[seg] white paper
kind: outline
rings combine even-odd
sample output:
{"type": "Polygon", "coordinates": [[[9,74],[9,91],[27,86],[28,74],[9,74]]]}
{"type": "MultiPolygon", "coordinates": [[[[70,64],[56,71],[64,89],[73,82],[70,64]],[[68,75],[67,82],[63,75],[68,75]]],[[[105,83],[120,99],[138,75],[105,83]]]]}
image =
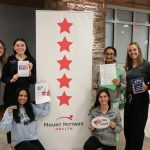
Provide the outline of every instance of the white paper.
{"type": "Polygon", "coordinates": [[[39,83],[35,85],[35,100],[36,104],[41,104],[47,102],[51,101],[50,100],[50,96],[48,94],[48,84],[46,83],[39,83]]]}
{"type": "Polygon", "coordinates": [[[100,73],[101,81],[101,85],[107,85],[112,84],[112,80],[115,79],[116,79],[116,64],[103,64],[101,65],[100,66],[100,73]]]}
{"type": "Polygon", "coordinates": [[[18,61],[18,73],[19,77],[28,77],[29,75],[29,61],[18,61]]]}

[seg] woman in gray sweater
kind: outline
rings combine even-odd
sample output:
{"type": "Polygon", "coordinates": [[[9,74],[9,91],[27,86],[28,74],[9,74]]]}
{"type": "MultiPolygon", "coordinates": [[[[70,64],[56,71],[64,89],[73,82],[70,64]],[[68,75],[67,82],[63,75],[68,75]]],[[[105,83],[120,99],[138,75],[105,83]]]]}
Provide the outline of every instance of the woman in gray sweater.
{"type": "MultiPolygon", "coordinates": [[[[117,133],[120,133],[122,129],[121,118],[119,111],[114,111],[111,107],[110,95],[107,89],[101,89],[97,94],[95,103],[91,109],[90,111],[91,119],[101,116],[106,118],[110,121],[107,127],[105,128],[97,128],[90,123],[88,127],[92,134],[89,138],[85,143],[83,148],[85,149],[83,150],[97,150],[97,148],[103,148],[103,150],[116,150],[117,146],[117,133]]],[[[96,120],[94,123],[97,125],[102,123],[102,120],[96,120]]]]}
{"type": "Polygon", "coordinates": [[[109,89],[107,86],[108,92],[109,90],[111,100],[111,104],[115,109],[119,109],[119,103],[121,98],[121,91],[125,91],[126,85],[126,72],[123,66],[119,66],[117,63],[116,58],[117,60],[117,50],[113,47],[106,47],[104,50],[104,62],[101,63],[96,65],[94,68],[93,73],[93,83],[92,85],[93,89],[100,89],[107,88],[103,86],[101,84],[101,77],[100,73],[101,75],[100,65],[105,64],[116,64],[116,71],[118,75],[117,78],[112,80],[112,84],[113,84],[117,87],[114,89],[109,89]],[[116,107],[117,105],[118,107],[116,107]]]}

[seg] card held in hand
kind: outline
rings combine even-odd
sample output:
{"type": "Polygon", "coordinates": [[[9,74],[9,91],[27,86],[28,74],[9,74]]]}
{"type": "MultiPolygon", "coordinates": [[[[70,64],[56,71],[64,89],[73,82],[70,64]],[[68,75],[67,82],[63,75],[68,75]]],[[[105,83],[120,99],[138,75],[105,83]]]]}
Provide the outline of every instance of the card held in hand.
{"type": "Polygon", "coordinates": [[[142,87],[142,86],[144,82],[144,78],[143,77],[139,77],[139,78],[132,79],[131,82],[133,88],[133,92],[134,94],[141,93],[143,92],[142,87]]]}
{"type": "Polygon", "coordinates": [[[18,61],[18,73],[19,77],[29,77],[29,61],[18,61]]]}

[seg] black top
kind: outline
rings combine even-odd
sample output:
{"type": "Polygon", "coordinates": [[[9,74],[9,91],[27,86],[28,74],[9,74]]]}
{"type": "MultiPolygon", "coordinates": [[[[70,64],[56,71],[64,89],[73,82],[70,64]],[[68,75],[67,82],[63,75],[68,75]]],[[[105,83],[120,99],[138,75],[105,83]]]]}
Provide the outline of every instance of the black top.
{"type": "Polygon", "coordinates": [[[144,79],[144,83],[147,85],[149,85],[150,79],[150,62],[146,61],[144,61],[144,62],[141,66],[133,68],[129,68],[127,71],[126,76],[127,85],[126,88],[127,92],[131,93],[133,92],[131,83],[131,79],[140,78],[138,77],[143,77],[144,79]]]}
{"type": "Polygon", "coordinates": [[[20,87],[27,88],[31,87],[30,86],[30,84],[35,84],[36,82],[36,64],[34,58],[32,56],[28,56],[22,61],[28,61],[32,63],[33,65],[33,67],[31,71],[31,76],[27,77],[19,77],[17,81],[12,83],[9,81],[12,79],[13,75],[17,73],[18,63],[19,60],[14,56],[16,55],[12,55],[10,56],[9,57],[7,63],[4,65],[2,73],[1,81],[5,83],[6,83],[5,88],[5,90],[13,91],[17,91],[15,90],[20,87]]]}

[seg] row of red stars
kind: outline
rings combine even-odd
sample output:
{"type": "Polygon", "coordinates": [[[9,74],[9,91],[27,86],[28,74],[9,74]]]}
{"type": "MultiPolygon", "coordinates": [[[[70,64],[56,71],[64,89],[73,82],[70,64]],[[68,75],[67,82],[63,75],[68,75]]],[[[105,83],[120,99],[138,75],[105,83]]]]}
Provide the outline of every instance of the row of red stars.
{"type": "MultiPolygon", "coordinates": [[[[61,22],[57,23],[60,28],[60,33],[66,32],[70,34],[70,27],[74,24],[69,22],[68,22],[66,18],[63,18],[65,19],[61,22]]],[[[70,52],[70,47],[73,42],[68,41],[65,36],[62,41],[57,42],[57,43],[60,47],[60,52],[61,52],[65,51],[70,52]]],[[[70,63],[72,63],[72,60],[68,60],[66,56],[64,54],[64,57],[60,60],[56,61],[58,62],[60,66],[60,70],[61,70],[65,69],[70,70],[70,66],[69,68],[70,63]]],[[[66,77],[68,76],[64,73],[62,77],[61,78],[57,78],[57,79],[60,84],[60,88],[65,87],[69,88],[69,84],[72,79],[73,78],[66,77]]],[[[69,100],[70,100],[72,96],[68,96],[65,91],[64,91],[61,96],[57,96],[58,100],[59,98],[60,104],[58,105],[62,105],[64,104],[69,105],[69,100]]]]}

